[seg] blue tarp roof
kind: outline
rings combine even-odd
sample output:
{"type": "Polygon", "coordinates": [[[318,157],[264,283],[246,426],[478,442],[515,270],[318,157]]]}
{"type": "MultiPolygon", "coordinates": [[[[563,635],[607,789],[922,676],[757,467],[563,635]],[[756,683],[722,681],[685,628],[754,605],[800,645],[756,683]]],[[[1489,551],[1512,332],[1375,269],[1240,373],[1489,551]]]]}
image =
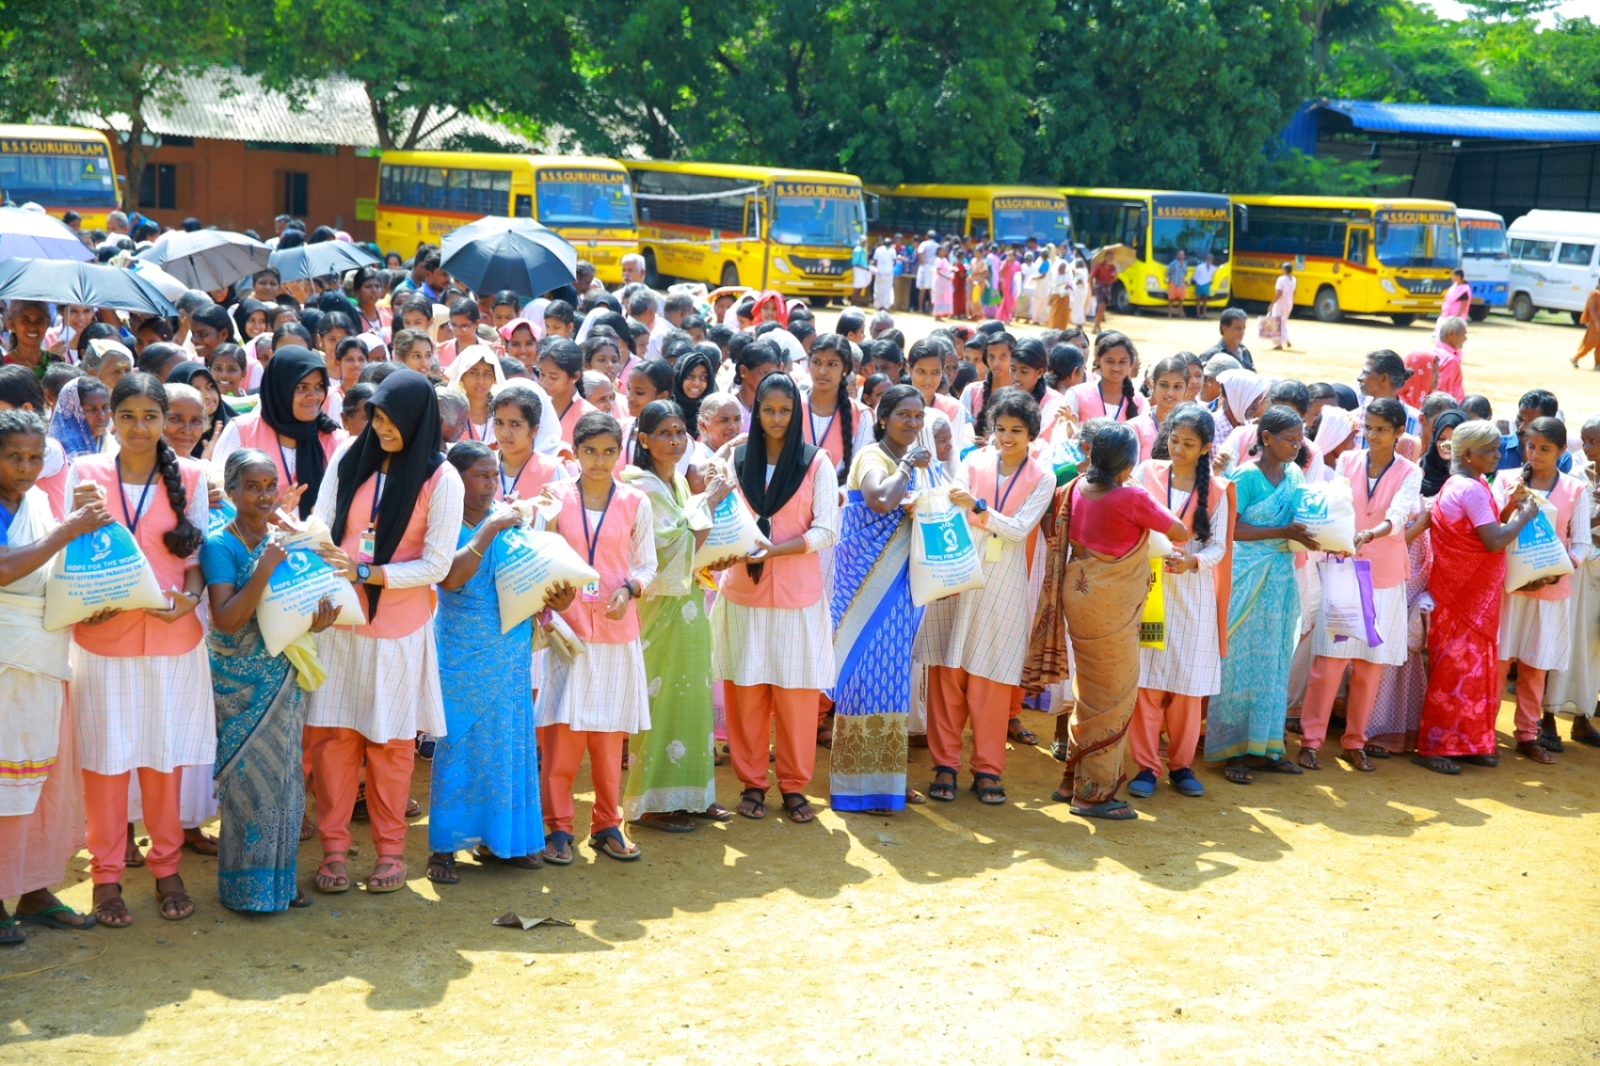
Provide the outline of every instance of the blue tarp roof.
{"type": "Polygon", "coordinates": [[[1519,109],[1427,104],[1402,104],[1347,100],[1324,100],[1306,105],[1301,114],[1323,110],[1346,116],[1358,130],[1547,142],[1600,142],[1600,112],[1519,109]]]}

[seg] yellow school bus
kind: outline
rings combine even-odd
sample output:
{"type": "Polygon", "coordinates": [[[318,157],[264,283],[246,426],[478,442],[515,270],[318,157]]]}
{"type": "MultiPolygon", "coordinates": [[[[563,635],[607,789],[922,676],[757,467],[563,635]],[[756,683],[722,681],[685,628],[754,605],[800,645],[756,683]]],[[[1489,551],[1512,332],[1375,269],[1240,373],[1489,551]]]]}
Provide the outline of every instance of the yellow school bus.
{"type": "Polygon", "coordinates": [[[1054,244],[1059,247],[1073,236],[1065,198],[1058,190],[1031,186],[904,184],[896,186],[868,186],[868,191],[878,197],[876,217],[870,227],[874,236],[901,235],[908,239],[919,238],[931,230],[941,237],[962,237],[1005,244],[1023,244],[1031,239],[1039,245],[1054,244]]]}
{"type": "Polygon", "coordinates": [[[69,210],[80,214],[82,230],[105,229],[108,214],[119,207],[120,190],[110,144],[104,133],[84,128],[36,125],[0,125],[0,202],[21,205],[31,201],[45,208],[51,214],[59,218],[69,210]]]}
{"type": "Polygon", "coordinates": [[[1311,307],[1318,321],[1335,322],[1345,313],[1387,315],[1398,325],[1409,325],[1419,315],[1437,315],[1461,256],[1456,205],[1440,200],[1278,195],[1232,197],[1235,235],[1234,298],[1262,303],[1271,301],[1284,264],[1292,263],[1296,280],[1295,305],[1311,307]]]}
{"type": "Polygon", "coordinates": [[[378,247],[410,257],[421,240],[437,244],[446,232],[484,216],[532,217],[574,245],[580,258],[593,263],[600,281],[614,285],[621,282],[621,258],[637,249],[632,190],[627,171],[617,162],[603,158],[434,151],[391,151],[381,155],[375,224],[378,247]]]}
{"type": "Polygon", "coordinates": [[[1110,310],[1127,315],[1141,308],[1167,307],[1166,270],[1181,249],[1187,262],[1185,305],[1195,304],[1194,269],[1210,255],[1214,269],[1208,302],[1220,308],[1228,303],[1233,272],[1231,263],[1232,229],[1229,199],[1223,195],[1180,191],[1074,187],[1061,190],[1068,198],[1075,235],[1091,250],[1122,243],[1132,252],[1132,262],[1120,269],[1113,286],[1110,310]]]}
{"type": "Polygon", "coordinates": [[[850,295],[852,250],[866,230],[861,184],[853,174],[698,162],[626,161],[635,186],[641,252],[646,261],[647,280],[654,288],[673,278],[716,286],[745,285],[820,300],[850,295]]]}

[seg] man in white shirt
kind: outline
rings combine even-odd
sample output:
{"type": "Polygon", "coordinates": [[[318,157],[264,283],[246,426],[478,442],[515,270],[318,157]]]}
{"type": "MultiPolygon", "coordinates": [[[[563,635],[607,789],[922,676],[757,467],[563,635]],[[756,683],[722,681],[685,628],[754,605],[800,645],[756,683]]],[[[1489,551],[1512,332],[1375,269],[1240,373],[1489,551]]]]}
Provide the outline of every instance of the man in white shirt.
{"type": "Polygon", "coordinates": [[[662,314],[658,314],[660,298],[654,291],[647,288],[641,288],[633,293],[628,302],[627,308],[629,316],[650,330],[650,336],[645,357],[651,359],[659,358],[661,339],[672,327],[662,314]]]}
{"type": "Polygon", "coordinates": [[[913,309],[924,314],[931,314],[932,304],[932,289],[934,281],[934,266],[938,248],[935,230],[929,230],[924,240],[916,247],[916,273],[915,277],[916,301],[913,309]]]}
{"type": "Polygon", "coordinates": [[[888,309],[894,303],[894,274],[896,255],[888,238],[883,238],[872,254],[872,272],[874,276],[874,306],[880,309],[888,309]]]}
{"type": "Polygon", "coordinates": [[[1216,272],[1213,255],[1208,253],[1194,269],[1192,277],[1197,296],[1196,312],[1199,319],[1206,319],[1207,307],[1211,292],[1211,285],[1216,272]]]}

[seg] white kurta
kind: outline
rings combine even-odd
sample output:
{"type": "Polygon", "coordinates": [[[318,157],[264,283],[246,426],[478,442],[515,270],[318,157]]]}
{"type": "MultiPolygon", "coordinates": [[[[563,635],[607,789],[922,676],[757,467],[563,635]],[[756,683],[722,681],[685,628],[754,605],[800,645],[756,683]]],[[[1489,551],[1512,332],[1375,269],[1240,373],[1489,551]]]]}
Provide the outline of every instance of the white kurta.
{"type": "MultiPolygon", "coordinates": [[[[1502,600],[1498,655],[1501,661],[1514,659],[1534,669],[1555,670],[1567,668],[1572,654],[1573,629],[1569,599],[1549,600],[1516,593],[1505,593],[1502,600]]],[[[1566,528],[1556,530],[1565,543],[1577,570],[1570,578],[1574,582],[1584,580],[1584,566],[1592,552],[1590,494],[1586,485],[1574,505],[1566,528]]],[[[1503,509],[1512,488],[1521,481],[1520,471],[1502,471],[1492,487],[1496,506],[1503,509]]],[[[1534,490],[1537,496],[1547,499],[1548,493],[1534,490]]]]}
{"type": "MultiPolygon", "coordinates": [[[[352,629],[333,627],[316,636],[319,654],[329,677],[322,687],[307,695],[307,726],[353,729],[375,743],[413,738],[418,731],[444,737],[446,729],[432,619],[415,631],[401,638],[381,638],[359,635],[352,629]]],[[[455,553],[463,506],[464,489],[455,468],[446,463],[439,468],[443,472],[429,498],[424,550],[418,560],[385,564],[384,573],[390,590],[434,585],[447,575],[455,553]]],[[[313,514],[332,527],[337,507],[339,461],[351,442],[344,443],[329,461],[313,514]]]]}
{"type": "MultiPolygon", "coordinates": [[[[1207,499],[1212,537],[1208,542],[1193,538],[1183,547],[1198,558],[1198,570],[1181,574],[1162,573],[1162,588],[1166,627],[1166,649],[1139,648],[1139,687],[1161,692],[1201,697],[1219,694],[1221,686],[1221,664],[1214,570],[1226,554],[1227,497],[1207,499]]],[[[1173,489],[1169,506],[1178,514],[1188,506],[1191,493],[1173,489]]],[[[1141,472],[1136,470],[1131,484],[1143,484],[1141,472]]]]}
{"type": "MultiPolygon", "coordinates": [[[[985,587],[935,601],[926,608],[913,644],[914,662],[957,669],[1006,685],[1020,685],[1036,600],[1030,601],[1025,541],[1052,503],[1056,486],[1048,472],[1033,488],[1014,514],[1008,517],[992,506],[988,512],[988,532],[1002,541],[999,560],[983,563],[985,587]]],[[[963,489],[971,490],[969,469],[964,466],[956,481],[963,489]]],[[[988,535],[978,532],[979,548],[988,535]]]]}
{"type": "MultiPolygon", "coordinates": [[[[1407,642],[1408,613],[1405,581],[1387,589],[1373,589],[1376,627],[1382,642],[1378,647],[1371,647],[1363,640],[1352,639],[1337,642],[1327,635],[1326,599],[1320,595],[1320,569],[1312,570],[1310,577],[1318,583],[1318,609],[1312,635],[1311,655],[1340,659],[1357,660],[1388,666],[1404,666],[1408,655],[1407,642]]],[[[1419,509],[1422,474],[1420,468],[1412,471],[1401,484],[1384,516],[1394,529],[1403,530],[1411,515],[1419,509]]],[[[1315,563],[1308,563],[1307,568],[1317,567],[1315,563]]]]}

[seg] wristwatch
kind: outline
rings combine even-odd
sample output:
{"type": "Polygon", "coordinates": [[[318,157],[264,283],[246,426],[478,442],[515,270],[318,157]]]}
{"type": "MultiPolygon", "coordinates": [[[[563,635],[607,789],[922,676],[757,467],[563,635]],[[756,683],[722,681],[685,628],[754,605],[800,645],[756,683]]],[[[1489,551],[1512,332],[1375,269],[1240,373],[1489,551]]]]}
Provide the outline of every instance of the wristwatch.
{"type": "Polygon", "coordinates": [[[981,498],[975,500],[972,509],[973,513],[980,515],[986,513],[989,508],[987,504],[981,498]]]}
{"type": "Polygon", "coordinates": [[[371,575],[371,564],[361,563],[356,566],[356,575],[359,583],[367,583],[371,575]]]}

